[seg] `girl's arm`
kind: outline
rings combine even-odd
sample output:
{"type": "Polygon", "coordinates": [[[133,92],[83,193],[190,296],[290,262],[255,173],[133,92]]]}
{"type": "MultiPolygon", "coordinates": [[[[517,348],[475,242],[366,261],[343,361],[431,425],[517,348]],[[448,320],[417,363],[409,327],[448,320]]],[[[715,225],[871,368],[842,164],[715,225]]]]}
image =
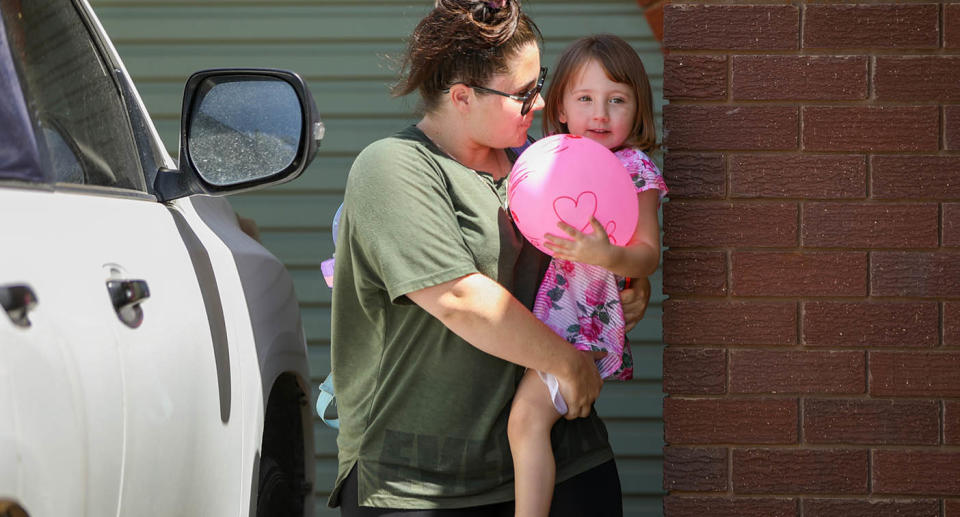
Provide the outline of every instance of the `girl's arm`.
{"type": "Polygon", "coordinates": [[[587,353],[578,351],[538,319],[497,282],[478,272],[457,279],[409,293],[407,297],[442,322],[445,326],[475,347],[489,354],[513,363],[553,374],[560,380],[560,391],[568,405],[569,410],[565,417],[569,419],[588,416],[593,402],[599,394],[603,384],[593,359],[603,357],[604,353],[587,353]]]}
{"type": "Polygon", "coordinates": [[[557,225],[566,232],[570,238],[564,238],[547,234],[545,246],[554,252],[554,257],[562,259],[600,266],[615,274],[625,277],[647,277],[655,272],[660,258],[660,232],[657,214],[659,202],[659,190],[650,189],[638,194],[639,217],[635,232],[630,242],[625,246],[612,245],[603,227],[594,219],[590,220],[594,233],[587,235],[562,222],[557,225]]]}

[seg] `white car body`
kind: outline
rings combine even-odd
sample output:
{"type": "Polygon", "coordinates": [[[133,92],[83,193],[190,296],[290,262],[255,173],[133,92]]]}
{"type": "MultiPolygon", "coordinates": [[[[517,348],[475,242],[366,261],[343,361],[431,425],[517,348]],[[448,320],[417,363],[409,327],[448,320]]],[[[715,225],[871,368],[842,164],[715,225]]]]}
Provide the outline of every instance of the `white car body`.
{"type": "MultiPolygon", "coordinates": [[[[28,285],[37,297],[26,328],[0,312],[0,503],[15,505],[31,516],[244,516],[257,514],[258,492],[264,489],[263,456],[265,426],[274,425],[303,468],[294,481],[304,493],[302,515],[312,515],[313,448],[307,351],[292,281],[280,261],[240,230],[233,210],[224,198],[198,195],[161,202],[149,192],[124,192],[92,186],[28,185],[0,180],[0,285],[28,285]],[[142,323],[133,328],[119,319],[105,284],[108,280],[141,280],[149,286],[149,297],[142,301],[142,323]],[[273,423],[265,420],[272,393],[284,406],[273,423]]],[[[141,130],[169,170],[178,165],[166,152],[116,52],[86,0],[74,2],[106,61],[117,66],[118,80],[130,83],[125,98],[127,110],[139,110],[146,125],[141,130]]]]}

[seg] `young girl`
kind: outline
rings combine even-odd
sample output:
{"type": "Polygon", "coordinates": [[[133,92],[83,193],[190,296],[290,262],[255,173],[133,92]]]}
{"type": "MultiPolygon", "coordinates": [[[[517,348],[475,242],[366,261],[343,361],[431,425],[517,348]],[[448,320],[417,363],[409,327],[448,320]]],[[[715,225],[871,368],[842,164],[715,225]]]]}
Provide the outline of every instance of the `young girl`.
{"type": "MultiPolygon", "coordinates": [[[[567,235],[563,237],[548,235],[546,246],[555,253],[536,298],[534,314],[576,347],[585,350],[606,350],[609,356],[598,362],[601,377],[625,380],[632,378],[632,358],[625,342],[623,317],[618,295],[626,277],[646,278],[655,271],[659,262],[660,248],[657,209],[667,189],[658,169],[644,152],[656,148],[651,89],[640,58],[623,39],[611,35],[597,35],[576,40],[561,56],[547,97],[544,112],[544,134],[568,133],[593,139],[615,152],[631,175],[638,195],[639,220],[632,240],[625,247],[611,244],[603,228],[596,220],[592,220],[593,233],[586,235],[563,223],[558,225],[567,235]]],[[[551,427],[567,410],[554,376],[528,370],[518,387],[509,416],[508,431],[516,478],[516,516],[531,517],[548,515],[555,482],[555,469],[550,437],[551,427]]]]}

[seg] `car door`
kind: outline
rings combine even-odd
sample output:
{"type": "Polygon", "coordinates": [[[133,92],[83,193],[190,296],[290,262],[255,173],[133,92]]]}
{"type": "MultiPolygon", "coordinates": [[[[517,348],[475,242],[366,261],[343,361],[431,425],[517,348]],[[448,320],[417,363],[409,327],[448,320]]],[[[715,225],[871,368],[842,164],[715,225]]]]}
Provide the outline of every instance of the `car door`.
{"type": "Polygon", "coordinates": [[[1,282],[33,285],[38,299],[35,328],[43,321],[54,320],[59,337],[42,336],[43,346],[62,348],[46,376],[54,377],[66,370],[78,380],[79,434],[87,437],[87,464],[104,472],[86,492],[92,499],[113,500],[112,512],[104,504],[88,509],[88,515],[119,515],[239,513],[240,425],[237,421],[240,373],[236,368],[212,262],[200,238],[197,218],[183,212],[177,203],[163,204],[148,192],[144,164],[151,154],[132,121],[140,115],[122,81],[122,68],[104,52],[105,39],[93,17],[69,1],[31,0],[4,12],[4,20],[21,76],[25,100],[35,126],[41,161],[52,190],[8,189],[0,193],[0,214],[32,222],[11,235],[20,265],[5,257],[1,274],[11,276],[1,282]],[[103,462],[100,453],[117,458],[103,462]],[[89,380],[99,374],[109,381],[89,380]]]}
{"type": "Polygon", "coordinates": [[[39,153],[37,123],[25,95],[22,61],[26,52],[26,29],[8,3],[4,2],[0,27],[0,122],[0,217],[4,221],[0,254],[0,407],[4,422],[0,429],[0,495],[18,501],[33,515],[114,515],[118,507],[123,444],[121,367],[117,340],[103,319],[112,312],[90,302],[90,293],[98,293],[104,288],[100,279],[101,266],[90,259],[82,225],[58,204],[59,197],[47,183],[47,153],[39,153]]]}

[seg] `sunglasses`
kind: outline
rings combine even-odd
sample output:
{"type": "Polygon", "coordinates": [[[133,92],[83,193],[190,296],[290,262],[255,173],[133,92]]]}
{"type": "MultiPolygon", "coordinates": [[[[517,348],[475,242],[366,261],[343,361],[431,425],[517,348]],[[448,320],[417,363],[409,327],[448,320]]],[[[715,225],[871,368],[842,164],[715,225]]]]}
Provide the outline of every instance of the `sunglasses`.
{"type": "MultiPolygon", "coordinates": [[[[541,67],[537,81],[534,87],[523,95],[511,94],[493,89],[480,86],[475,86],[464,83],[460,83],[468,87],[482,92],[494,94],[506,97],[522,103],[521,108],[521,116],[525,116],[532,108],[536,100],[537,96],[541,91],[547,74],[547,67],[541,67]]],[[[447,88],[446,92],[450,91],[447,88]]]]}

